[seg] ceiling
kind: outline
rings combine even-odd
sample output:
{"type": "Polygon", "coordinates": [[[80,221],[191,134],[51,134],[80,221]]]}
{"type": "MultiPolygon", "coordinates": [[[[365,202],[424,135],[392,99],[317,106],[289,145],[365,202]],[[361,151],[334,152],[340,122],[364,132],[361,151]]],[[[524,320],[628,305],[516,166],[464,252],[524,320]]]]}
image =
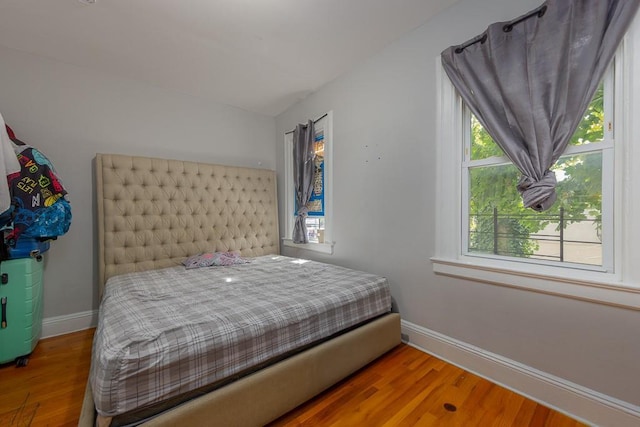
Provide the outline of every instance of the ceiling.
{"type": "Polygon", "coordinates": [[[82,67],[129,78],[258,113],[275,116],[409,31],[417,27],[458,0],[95,0],[95,4],[85,4],[88,0],[0,0],[0,45],[82,67]]]}

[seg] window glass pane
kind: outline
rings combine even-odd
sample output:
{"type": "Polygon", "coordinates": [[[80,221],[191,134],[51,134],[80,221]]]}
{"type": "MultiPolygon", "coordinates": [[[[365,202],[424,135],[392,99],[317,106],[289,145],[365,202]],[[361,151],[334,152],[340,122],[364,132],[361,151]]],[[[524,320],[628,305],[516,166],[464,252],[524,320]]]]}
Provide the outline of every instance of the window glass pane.
{"type": "Polygon", "coordinates": [[[318,243],[324,243],[324,239],[325,221],[324,217],[307,217],[306,219],[307,231],[309,242],[318,243]]]}
{"type": "Polygon", "coordinates": [[[529,235],[535,231],[524,217],[529,213],[524,207],[520,196],[516,188],[520,173],[512,164],[496,166],[478,167],[469,169],[469,252],[476,252],[509,256],[527,257],[533,254],[535,248],[535,243],[529,239],[529,235]]]}
{"type": "Polygon", "coordinates": [[[471,160],[479,160],[491,157],[499,157],[504,156],[504,153],[494,141],[489,134],[472,113],[471,115],[471,160]]]}
{"type": "Polygon", "coordinates": [[[604,85],[601,83],[596,92],[584,116],[570,142],[570,145],[585,145],[591,143],[603,141],[604,135],[604,85]]]}
{"type": "Polygon", "coordinates": [[[594,265],[602,265],[601,221],[602,169],[602,156],[600,152],[561,157],[554,169],[558,182],[557,193],[558,199],[551,209],[540,213],[523,207],[521,197],[516,188],[521,173],[512,165],[489,166],[469,168],[469,252],[492,254],[594,265]]]}

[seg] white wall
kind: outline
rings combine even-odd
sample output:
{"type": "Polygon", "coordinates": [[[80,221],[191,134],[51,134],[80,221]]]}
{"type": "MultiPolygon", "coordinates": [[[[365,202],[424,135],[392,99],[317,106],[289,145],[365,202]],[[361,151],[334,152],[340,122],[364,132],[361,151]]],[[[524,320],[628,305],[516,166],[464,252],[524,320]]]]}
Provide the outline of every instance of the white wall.
{"type": "MultiPolygon", "coordinates": [[[[404,320],[451,338],[634,405],[640,405],[640,340],[638,336],[640,312],[525,291],[433,275],[430,259],[434,254],[436,176],[435,167],[436,88],[435,83],[435,61],[440,52],[448,46],[461,43],[481,32],[492,22],[509,20],[539,6],[540,0],[464,0],[277,117],[277,159],[280,190],[283,186],[283,133],[309,118],[314,118],[329,110],[334,111],[334,180],[335,184],[334,225],[335,253],[329,256],[285,247],[284,254],[302,256],[378,273],[389,279],[397,306],[404,320]]],[[[281,216],[287,212],[281,205],[281,216]]]]}
{"type": "Polygon", "coordinates": [[[52,243],[45,265],[44,317],[49,318],[90,311],[97,308],[96,240],[94,229],[93,162],[96,153],[116,153],[191,160],[275,169],[274,118],[251,113],[90,70],[67,65],[0,46],[0,112],[20,139],[38,148],[48,156],[58,171],[69,194],[73,213],[73,221],[69,232],[52,243]]]}

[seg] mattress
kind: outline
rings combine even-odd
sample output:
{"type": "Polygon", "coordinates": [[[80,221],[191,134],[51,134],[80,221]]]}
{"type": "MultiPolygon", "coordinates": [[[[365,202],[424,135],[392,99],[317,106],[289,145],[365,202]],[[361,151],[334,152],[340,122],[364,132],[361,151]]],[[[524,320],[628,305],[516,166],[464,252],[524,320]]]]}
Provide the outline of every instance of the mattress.
{"type": "Polygon", "coordinates": [[[148,407],[218,382],[336,334],[390,311],[391,299],[388,283],[384,277],[322,263],[279,256],[265,256],[252,259],[250,263],[231,266],[188,269],[176,267],[119,275],[108,280],[100,309],[99,323],[95,333],[90,380],[97,411],[102,416],[111,417],[136,409],[148,407]]]}

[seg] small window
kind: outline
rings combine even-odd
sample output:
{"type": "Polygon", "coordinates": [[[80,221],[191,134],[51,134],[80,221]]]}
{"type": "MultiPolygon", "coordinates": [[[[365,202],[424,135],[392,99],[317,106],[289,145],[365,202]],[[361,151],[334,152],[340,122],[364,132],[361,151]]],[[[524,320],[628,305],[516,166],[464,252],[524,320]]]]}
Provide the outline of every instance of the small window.
{"type": "Polygon", "coordinates": [[[332,149],[332,111],[328,113],[315,122],[314,149],[315,153],[314,172],[314,183],[312,195],[307,206],[309,210],[306,221],[309,243],[304,245],[294,244],[291,239],[295,217],[297,210],[293,178],[293,132],[287,132],[284,139],[285,147],[285,183],[287,214],[285,232],[283,242],[285,246],[302,247],[306,249],[328,253],[332,253],[333,242],[331,231],[331,204],[332,190],[331,185],[332,159],[331,155],[332,149]]]}

